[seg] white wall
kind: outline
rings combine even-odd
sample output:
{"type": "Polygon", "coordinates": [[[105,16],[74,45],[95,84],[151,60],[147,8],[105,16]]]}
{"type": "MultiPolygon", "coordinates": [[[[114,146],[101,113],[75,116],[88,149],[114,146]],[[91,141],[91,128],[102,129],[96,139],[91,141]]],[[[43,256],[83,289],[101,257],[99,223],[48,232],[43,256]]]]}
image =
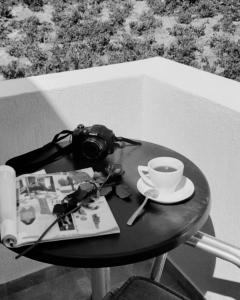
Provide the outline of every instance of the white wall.
{"type": "MultiPolygon", "coordinates": [[[[144,92],[144,121],[143,138],[176,150],[189,158],[200,167],[208,179],[211,191],[212,204],[211,211],[211,219],[205,229],[210,234],[214,233],[217,237],[240,247],[240,236],[239,232],[240,224],[239,214],[240,210],[239,185],[240,181],[240,112],[223,106],[217,103],[162,82],[156,79],[145,77],[144,92]]],[[[183,246],[172,252],[172,257],[203,291],[207,293],[207,299],[240,299],[240,272],[235,266],[217,259],[216,264],[210,256],[187,246],[183,246]]],[[[217,75],[214,89],[221,93],[217,75]]],[[[240,83],[239,88],[234,90],[240,98],[240,83]]]]}
{"type": "MultiPolygon", "coordinates": [[[[18,80],[13,80],[0,84],[0,163],[4,163],[8,158],[40,146],[51,139],[56,132],[66,128],[72,129],[80,122],[89,125],[96,123],[106,124],[119,135],[144,139],[164,145],[182,153],[198,165],[206,175],[210,185],[212,196],[211,218],[203,229],[230,243],[240,246],[240,236],[238,232],[240,225],[239,213],[240,209],[239,192],[238,186],[240,181],[240,84],[214,75],[159,58],[155,58],[137,62],[63,73],[18,80]]],[[[236,267],[186,246],[181,246],[171,254],[174,259],[206,294],[208,299],[240,299],[240,272],[236,267]]],[[[1,247],[0,252],[0,283],[5,282],[46,266],[24,258],[15,261],[10,251],[1,247]]]]}

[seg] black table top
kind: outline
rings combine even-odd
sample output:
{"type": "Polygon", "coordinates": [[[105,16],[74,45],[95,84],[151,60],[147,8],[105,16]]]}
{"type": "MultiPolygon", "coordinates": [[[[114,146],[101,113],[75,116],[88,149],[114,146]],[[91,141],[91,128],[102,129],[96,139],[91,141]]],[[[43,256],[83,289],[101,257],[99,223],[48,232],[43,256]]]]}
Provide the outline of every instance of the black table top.
{"type": "MultiPolygon", "coordinates": [[[[35,260],[52,264],[75,267],[99,267],[114,266],[132,263],[151,258],[167,252],[188,240],[194,234],[201,228],[208,218],[210,202],[210,192],[207,180],[199,168],[188,159],[180,154],[165,147],[143,141],[141,146],[128,145],[123,148],[119,148],[115,150],[114,154],[108,156],[107,161],[120,163],[125,171],[123,177],[123,181],[127,183],[131,190],[133,196],[128,200],[119,199],[114,195],[107,201],[120,228],[120,234],[108,235],[104,236],[45,243],[40,244],[30,251],[26,256],[35,260]],[[149,160],[158,156],[169,156],[179,158],[184,164],[184,175],[192,180],[195,186],[195,192],[190,198],[183,202],[172,204],[161,204],[150,201],[146,207],[146,211],[142,217],[132,226],[126,225],[127,220],[143,200],[144,197],[138,192],[136,185],[139,178],[137,167],[139,165],[146,165],[149,160]]],[[[44,167],[47,172],[65,171],[82,168],[90,166],[89,163],[82,161],[78,163],[73,163],[71,156],[69,155],[44,167]]],[[[107,162],[106,161],[92,165],[93,169],[98,171],[102,169],[107,162]]],[[[19,252],[23,251],[23,247],[13,250],[19,252]]]]}

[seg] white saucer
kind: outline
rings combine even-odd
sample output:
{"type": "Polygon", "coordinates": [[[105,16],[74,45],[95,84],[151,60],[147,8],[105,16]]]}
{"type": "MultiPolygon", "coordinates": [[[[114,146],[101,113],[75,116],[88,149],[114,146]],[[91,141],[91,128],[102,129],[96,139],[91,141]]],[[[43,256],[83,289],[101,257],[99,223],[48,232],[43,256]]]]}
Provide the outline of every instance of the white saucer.
{"type": "MultiPolygon", "coordinates": [[[[156,202],[160,203],[164,203],[168,204],[180,202],[188,198],[193,194],[194,190],[194,185],[192,181],[188,178],[184,176],[183,177],[181,181],[176,188],[174,192],[170,194],[164,195],[159,194],[159,196],[155,198],[148,198],[156,202]]],[[[146,191],[153,188],[153,186],[148,185],[141,177],[140,178],[137,183],[137,187],[140,193],[145,196],[146,191]]]]}

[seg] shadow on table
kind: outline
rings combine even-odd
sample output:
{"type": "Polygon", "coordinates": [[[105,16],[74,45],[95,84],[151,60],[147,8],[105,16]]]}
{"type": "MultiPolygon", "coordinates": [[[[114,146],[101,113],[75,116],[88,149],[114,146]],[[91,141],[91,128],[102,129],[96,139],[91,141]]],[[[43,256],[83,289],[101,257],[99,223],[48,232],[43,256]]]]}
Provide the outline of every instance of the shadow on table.
{"type": "MultiPolygon", "coordinates": [[[[191,246],[183,245],[170,252],[170,256],[173,260],[193,282],[202,292],[204,295],[207,291],[226,296],[227,296],[237,300],[240,299],[240,283],[232,281],[214,277],[214,272],[216,264],[216,257],[199,249],[190,247],[191,246]]],[[[210,235],[215,236],[215,231],[210,217],[206,223],[201,230],[201,231],[210,235]]]]}

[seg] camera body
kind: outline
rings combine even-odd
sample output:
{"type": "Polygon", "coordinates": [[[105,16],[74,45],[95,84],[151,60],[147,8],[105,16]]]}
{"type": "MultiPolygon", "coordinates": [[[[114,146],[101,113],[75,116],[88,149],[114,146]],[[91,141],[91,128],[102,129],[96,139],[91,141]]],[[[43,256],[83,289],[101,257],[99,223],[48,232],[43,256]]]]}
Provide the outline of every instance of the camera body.
{"type": "Polygon", "coordinates": [[[81,124],[73,131],[72,138],[72,150],[74,158],[82,157],[88,160],[100,160],[105,158],[109,154],[114,153],[114,142],[117,140],[112,130],[108,129],[105,125],[95,125],[87,127],[81,124]]]}

